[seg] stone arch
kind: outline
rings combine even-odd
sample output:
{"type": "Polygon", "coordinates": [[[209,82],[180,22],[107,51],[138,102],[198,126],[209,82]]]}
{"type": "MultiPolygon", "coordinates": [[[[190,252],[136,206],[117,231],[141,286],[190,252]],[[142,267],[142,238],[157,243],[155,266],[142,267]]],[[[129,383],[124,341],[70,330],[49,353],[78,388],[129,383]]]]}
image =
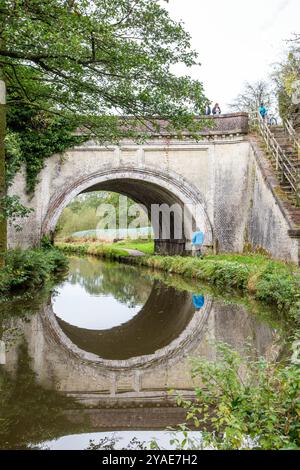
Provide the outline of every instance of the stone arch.
{"type": "Polygon", "coordinates": [[[142,168],[122,167],[123,168],[104,167],[100,170],[83,177],[78,177],[69,184],[67,181],[62,191],[51,198],[46,215],[43,221],[41,229],[41,236],[53,233],[59,218],[64,208],[71,202],[73,198],[81,193],[97,190],[111,191],[126,195],[136,202],[145,206],[151,215],[152,206],[165,204],[174,209],[173,217],[181,216],[185,222],[183,231],[183,235],[180,239],[171,233],[169,238],[162,237],[164,222],[160,222],[159,227],[154,228],[156,243],[156,251],[165,254],[181,254],[190,249],[190,243],[193,230],[200,227],[205,233],[206,245],[213,245],[213,229],[207,213],[204,197],[195,186],[177,174],[169,171],[167,173],[143,166],[142,168]]]}

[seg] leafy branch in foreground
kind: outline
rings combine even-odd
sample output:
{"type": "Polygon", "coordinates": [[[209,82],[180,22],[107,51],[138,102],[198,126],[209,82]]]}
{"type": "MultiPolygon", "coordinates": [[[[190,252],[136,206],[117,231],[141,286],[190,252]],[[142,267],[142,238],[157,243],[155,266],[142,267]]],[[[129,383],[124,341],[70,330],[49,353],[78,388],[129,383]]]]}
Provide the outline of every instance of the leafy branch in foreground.
{"type": "Polygon", "coordinates": [[[77,135],[74,133],[77,124],[74,119],[51,115],[34,109],[30,105],[25,105],[21,108],[16,104],[11,103],[7,114],[8,131],[6,138],[6,176],[8,187],[11,183],[15,175],[20,169],[23,164],[26,168],[26,188],[28,193],[33,193],[35,186],[38,181],[38,174],[43,168],[45,163],[45,159],[55,154],[62,154],[68,149],[80,144],[89,138],[85,135],[77,135]]]}
{"type": "Polygon", "coordinates": [[[220,343],[217,347],[219,357],[217,361],[213,362],[200,358],[192,359],[193,377],[198,379],[203,386],[196,388],[196,402],[191,402],[178,397],[177,404],[187,410],[187,422],[191,422],[201,433],[202,448],[225,449],[300,449],[300,369],[298,365],[292,364],[279,364],[260,357],[256,360],[241,355],[231,349],[228,345],[220,343]]]}

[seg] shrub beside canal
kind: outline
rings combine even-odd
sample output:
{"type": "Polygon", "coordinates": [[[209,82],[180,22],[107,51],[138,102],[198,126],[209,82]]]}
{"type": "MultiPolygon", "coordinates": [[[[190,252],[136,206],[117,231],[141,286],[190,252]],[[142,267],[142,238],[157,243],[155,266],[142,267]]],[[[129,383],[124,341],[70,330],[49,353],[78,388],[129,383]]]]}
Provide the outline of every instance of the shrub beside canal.
{"type": "MultiPolygon", "coordinates": [[[[220,343],[216,345],[218,361],[211,361],[206,358],[197,357],[192,360],[193,376],[198,378],[204,386],[196,389],[196,399],[191,401],[178,397],[177,404],[185,409],[187,413],[186,429],[193,424],[200,432],[202,448],[220,450],[237,450],[244,449],[273,450],[286,449],[295,450],[300,448],[300,370],[299,365],[274,361],[269,361],[262,357],[253,360],[253,351],[247,351],[242,355],[235,351],[225,344],[220,343]]],[[[188,449],[187,445],[179,445],[180,448],[188,449]]]]}
{"type": "Polygon", "coordinates": [[[50,249],[46,250],[40,249],[33,249],[29,250],[10,250],[6,253],[5,260],[5,267],[0,270],[0,298],[10,293],[18,292],[24,290],[29,290],[41,286],[50,279],[67,270],[68,263],[66,258],[58,249],[50,249]]]}

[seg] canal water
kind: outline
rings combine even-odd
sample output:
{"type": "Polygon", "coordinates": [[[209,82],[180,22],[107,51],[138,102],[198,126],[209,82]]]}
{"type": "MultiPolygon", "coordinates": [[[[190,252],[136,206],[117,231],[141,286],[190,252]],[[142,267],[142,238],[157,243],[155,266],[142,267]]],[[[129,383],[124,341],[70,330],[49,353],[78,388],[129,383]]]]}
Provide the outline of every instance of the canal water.
{"type": "Polygon", "coordinates": [[[281,334],[280,326],[269,323],[265,308],[262,316],[257,305],[238,297],[234,293],[220,294],[196,283],[167,273],[101,260],[94,257],[81,257],[71,256],[69,275],[50,291],[45,288],[30,298],[0,304],[0,448],[86,449],[91,441],[104,447],[123,448],[156,438],[162,447],[169,448],[169,435],[164,431],[167,426],[182,423],[185,417],[183,410],[174,406],[174,397],[169,393],[171,389],[189,398],[193,397],[195,385],[200,385],[191,378],[190,357],[202,357],[213,361],[217,359],[216,342],[225,342],[243,355],[246,343],[253,356],[273,357],[279,353],[278,340],[281,334]]]}

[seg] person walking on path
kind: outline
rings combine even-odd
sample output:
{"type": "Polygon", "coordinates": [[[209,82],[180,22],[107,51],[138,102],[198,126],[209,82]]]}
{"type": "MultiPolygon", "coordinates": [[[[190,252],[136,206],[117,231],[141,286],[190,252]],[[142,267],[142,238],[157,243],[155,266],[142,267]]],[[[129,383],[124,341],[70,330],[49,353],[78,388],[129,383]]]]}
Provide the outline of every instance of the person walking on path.
{"type": "Polygon", "coordinates": [[[212,113],[214,115],[220,115],[221,113],[221,109],[218,103],[216,103],[213,108],[212,113]]]}
{"type": "Polygon", "coordinates": [[[204,241],[204,234],[201,230],[197,230],[199,231],[194,232],[192,240],[192,245],[194,249],[196,257],[202,257],[202,248],[204,241]]]}
{"type": "Polygon", "coordinates": [[[192,296],[193,304],[196,310],[198,311],[203,308],[205,303],[205,299],[203,295],[201,294],[193,294],[192,296]]]}

